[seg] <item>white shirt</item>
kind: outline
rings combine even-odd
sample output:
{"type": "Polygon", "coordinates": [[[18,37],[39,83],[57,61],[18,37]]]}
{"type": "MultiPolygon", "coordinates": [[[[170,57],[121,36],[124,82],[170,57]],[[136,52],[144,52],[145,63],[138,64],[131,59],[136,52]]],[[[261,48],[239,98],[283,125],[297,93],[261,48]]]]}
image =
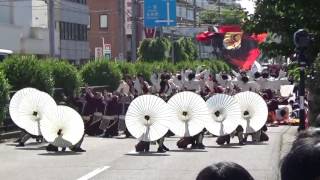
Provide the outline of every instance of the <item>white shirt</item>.
{"type": "Polygon", "coordinates": [[[130,91],[130,87],[129,86],[125,81],[121,80],[119,86],[116,91],[117,92],[118,92],[124,95],[129,95],[130,91]]]}

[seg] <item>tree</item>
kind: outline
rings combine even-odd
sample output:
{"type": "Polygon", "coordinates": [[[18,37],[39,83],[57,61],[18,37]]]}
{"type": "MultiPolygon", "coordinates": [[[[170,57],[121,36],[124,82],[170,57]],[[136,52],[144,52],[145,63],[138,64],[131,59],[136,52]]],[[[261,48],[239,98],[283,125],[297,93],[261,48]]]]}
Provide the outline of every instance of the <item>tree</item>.
{"type": "Polygon", "coordinates": [[[221,8],[220,12],[216,10],[206,10],[201,12],[199,18],[200,16],[200,22],[204,24],[241,24],[245,18],[246,18],[247,14],[243,9],[234,7],[233,7],[226,6],[221,8]]]}
{"type": "Polygon", "coordinates": [[[168,53],[170,49],[170,41],[166,38],[162,38],[148,39],[148,38],[143,40],[138,50],[138,59],[140,60],[149,62],[154,61],[162,61],[167,59],[168,57],[168,53]]]}
{"type": "Polygon", "coordinates": [[[48,59],[43,61],[42,60],[43,68],[44,68],[48,70],[48,72],[51,72],[54,80],[54,87],[57,88],[62,88],[62,91],[66,96],[71,97],[79,93],[80,91],[80,87],[82,84],[82,80],[75,66],[66,61],[59,60],[55,59],[48,59]]]}
{"type": "Polygon", "coordinates": [[[175,61],[177,62],[187,60],[196,60],[198,56],[197,48],[194,42],[191,38],[181,37],[183,38],[181,38],[175,42],[174,43],[174,49],[175,61]]]}
{"type": "MultiPolygon", "coordinates": [[[[303,28],[307,29],[309,32],[313,33],[318,37],[319,37],[320,33],[320,20],[319,18],[320,12],[318,9],[320,6],[320,1],[316,0],[300,1],[302,0],[256,0],[256,9],[255,13],[247,18],[243,28],[248,32],[257,33],[267,32],[272,33],[278,37],[279,42],[274,42],[264,43],[261,48],[271,56],[280,56],[278,55],[289,57],[294,53],[293,35],[298,29],[303,28]]],[[[314,58],[319,51],[320,47],[319,39],[320,38],[316,38],[315,41],[314,46],[309,50],[308,55],[309,58],[314,58]]]]}
{"type": "Polygon", "coordinates": [[[92,61],[83,66],[80,72],[84,82],[88,84],[90,86],[104,86],[104,85],[108,86],[108,90],[112,91],[116,90],[120,82],[121,78],[121,71],[116,63],[105,60],[101,59],[103,60],[96,61],[92,61]]]}
{"type": "Polygon", "coordinates": [[[0,126],[1,126],[3,121],[5,117],[6,111],[5,107],[7,104],[9,100],[9,94],[10,86],[7,79],[6,79],[4,74],[1,70],[0,73],[0,126]]]}
{"type": "Polygon", "coordinates": [[[9,57],[6,60],[0,64],[0,68],[3,72],[13,90],[17,91],[23,88],[29,87],[33,87],[42,91],[44,91],[52,95],[54,90],[54,80],[51,72],[46,69],[42,67],[42,61],[31,55],[24,55],[22,56],[16,55],[9,57]]]}
{"type": "MultiPolygon", "coordinates": [[[[289,57],[295,53],[295,47],[293,41],[293,35],[298,29],[303,28],[314,34],[315,37],[314,42],[308,49],[306,53],[307,59],[312,61],[320,53],[320,41],[319,37],[320,33],[320,21],[319,17],[320,13],[319,9],[320,5],[320,0],[314,0],[302,1],[300,0],[256,0],[256,12],[245,21],[244,29],[249,32],[257,33],[266,32],[272,33],[279,38],[279,42],[273,42],[265,43],[261,48],[271,56],[284,56],[289,57]]],[[[319,76],[318,72],[320,71],[319,59],[313,64],[315,72],[314,75],[308,73],[313,72],[312,68],[307,69],[307,73],[312,77],[307,79],[307,86],[309,90],[314,97],[310,107],[309,121],[313,122],[317,113],[319,113],[320,106],[319,102],[320,96],[319,89],[320,91],[319,76]]],[[[299,70],[293,66],[290,73],[296,80],[300,78],[298,74],[299,70]]]]}

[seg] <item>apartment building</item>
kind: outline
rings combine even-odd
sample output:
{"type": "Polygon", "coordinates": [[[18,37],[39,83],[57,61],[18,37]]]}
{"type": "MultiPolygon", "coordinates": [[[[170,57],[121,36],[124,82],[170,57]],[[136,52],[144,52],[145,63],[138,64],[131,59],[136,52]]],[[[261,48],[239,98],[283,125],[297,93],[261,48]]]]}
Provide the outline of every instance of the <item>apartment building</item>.
{"type": "MultiPolygon", "coordinates": [[[[43,1],[36,1],[32,0],[26,1],[19,1],[10,0],[6,1],[0,1],[0,48],[5,49],[9,49],[16,53],[30,54],[43,55],[49,55],[49,36],[47,16],[47,4],[43,1]]],[[[58,37],[59,33],[57,29],[55,32],[56,36],[55,41],[56,46],[55,49],[56,55],[59,55],[59,39],[58,37]]]]}
{"type": "MultiPolygon", "coordinates": [[[[17,0],[0,1],[0,35],[0,48],[13,50],[15,53],[34,54],[43,56],[47,56],[49,53],[49,41],[48,18],[48,6],[46,1],[33,0],[15,1],[17,0]]],[[[55,40],[55,56],[61,58],[70,60],[72,63],[79,64],[81,61],[89,58],[89,45],[87,39],[87,26],[89,22],[89,11],[85,0],[54,0],[55,40]]]]}

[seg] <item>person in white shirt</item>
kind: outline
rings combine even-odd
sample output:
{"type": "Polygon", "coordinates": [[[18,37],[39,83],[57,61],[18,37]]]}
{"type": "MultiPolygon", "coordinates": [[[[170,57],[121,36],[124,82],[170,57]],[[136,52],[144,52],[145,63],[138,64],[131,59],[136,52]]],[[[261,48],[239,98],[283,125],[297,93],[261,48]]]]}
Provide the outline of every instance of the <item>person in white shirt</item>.
{"type": "Polygon", "coordinates": [[[134,87],[137,92],[138,97],[139,95],[148,94],[150,90],[151,86],[147,83],[149,82],[146,82],[141,74],[138,74],[138,75],[134,83],[134,87]]]}
{"type": "Polygon", "coordinates": [[[200,84],[199,80],[196,80],[195,77],[195,73],[190,73],[188,76],[188,82],[187,80],[184,84],[184,90],[189,91],[195,92],[198,93],[200,92],[200,84]]]}
{"type": "Polygon", "coordinates": [[[174,83],[178,92],[183,90],[184,86],[183,87],[184,82],[181,74],[177,74],[177,75],[173,77],[173,85],[174,83]]]}
{"type": "Polygon", "coordinates": [[[123,80],[121,80],[119,85],[116,91],[118,93],[121,95],[126,96],[128,96],[130,92],[130,88],[128,84],[123,80]]]}
{"type": "Polygon", "coordinates": [[[162,76],[158,73],[154,72],[153,73],[150,78],[150,80],[152,84],[151,91],[153,94],[159,91],[160,89],[160,76],[162,76]]]}

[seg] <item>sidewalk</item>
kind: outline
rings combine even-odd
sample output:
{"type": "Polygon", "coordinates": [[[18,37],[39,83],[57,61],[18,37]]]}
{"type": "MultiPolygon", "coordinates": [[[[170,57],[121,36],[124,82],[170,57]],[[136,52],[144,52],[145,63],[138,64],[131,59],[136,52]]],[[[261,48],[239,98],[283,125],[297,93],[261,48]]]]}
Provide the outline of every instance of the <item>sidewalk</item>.
{"type": "Polygon", "coordinates": [[[289,126],[289,128],[285,130],[281,136],[280,152],[279,161],[279,166],[277,174],[278,174],[277,180],[281,180],[280,171],[281,161],[284,156],[289,152],[293,142],[294,141],[297,134],[298,133],[297,130],[298,127],[296,126],[289,126]]]}

